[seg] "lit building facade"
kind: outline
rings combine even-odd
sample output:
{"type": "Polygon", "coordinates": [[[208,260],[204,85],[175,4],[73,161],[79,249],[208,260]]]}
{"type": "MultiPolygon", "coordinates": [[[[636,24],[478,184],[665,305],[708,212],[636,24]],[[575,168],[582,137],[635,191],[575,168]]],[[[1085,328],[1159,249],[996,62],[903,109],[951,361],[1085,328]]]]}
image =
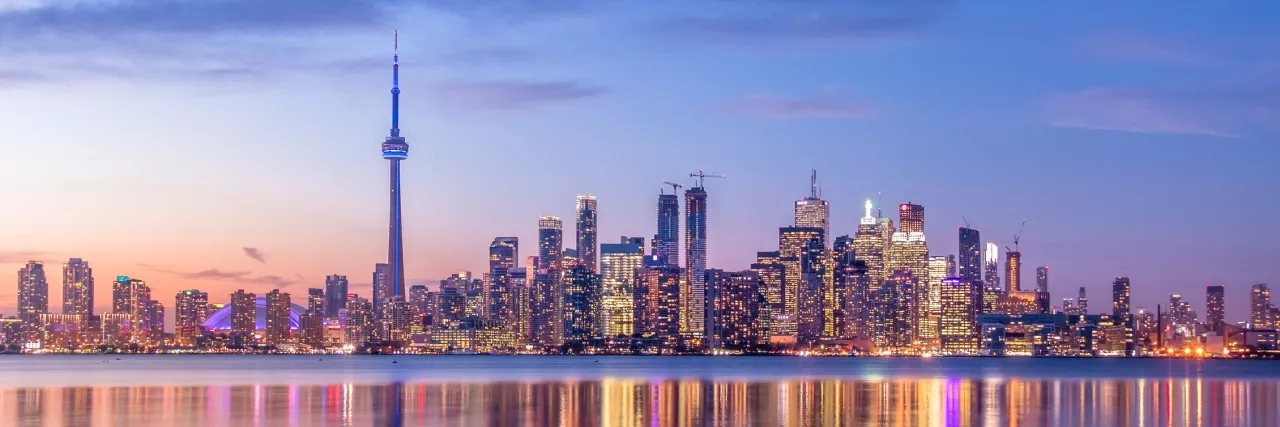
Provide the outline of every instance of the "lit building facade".
{"type": "Polygon", "coordinates": [[[815,169],[811,176],[810,195],[795,202],[794,213],[794,226],[805,228],[818,228],[823,230],[823,247],[827,246],[826,240],[830,234],[830,212],[829,202],[820,198],[815,169]]]}
{"type": "Polygon", "coordinates": [[[909,202],[899,206],[899,232],[908,233],[924,233],[924,206],[913,204],[909,202]]]}
{"type": "Polygon", "coordinates": [[[602,314],[600,321],[604,324],[604,337],[630,336],[633,332],[633,288],[636,270],[643,267],[643,246],[632,243],[601,244],[602,314]]]}
{"type": "Polygon", "coordinates": [[[680,226],[679,199],[676,194],[659,194],[657,206],[657,231],[652,242],[653,248],[652,255],[658,256],[661,261],[670,265],[680,265],[679,244],[680,246],[679,232],[680,226]]]}
{"type": "Polygon", "coordinates": [[[372,303],[368,299],[359,297],[353,294],[348,296],[345,312],[346,314],[346,321],[344,329],[344,336],[346,345],[359,345],[369,340],[373,337],[373,332],[375,324],[373,313],[374,308],[372,303]]]}
{"type": "Polygon", "coordinates": [[[1017,251],[1006,251],[1005,268],[1005,291],[1011,294],[1022,290],[1021,283],[1021,253],[1017,251]]]}
{"type": "Polygon", "coordinates": [[[585,264],[591,272],[597,271],[598,232],[597,219],[598,213],[596,197],[591,195],[578,195],[576,201],[576,247],[580,262],[585,264]]]}
{"type": "Polygon", "coordinates": [[[761,279],[754,271],[732,272],[724,272],[717,270],[708,270],[708,286],[713,287],[712,320],[711,328],[714,332],[713,349],[747,351],[752,350],[767,342],[767,320],[768,312],[761,290],[764,284],[761,279]]]}
{"type": "Polygon", "coordinates": [[[92,269],[88,263],[79,258],[72,258],[63,265],[63,314],[69,314],[82,316],[86,319],[93,314],[95,305],[94,297],[95,291],[92,269]]]}
{"type": "Polygon", "coordinates": [[[978,280],[968,280],[954,277],[941,280],[940,288],[941,310],[939,335],[941,351],[945,354],[956,355],[976,355],[979,349],[981,327],[977,320],[982,304],[981,298],[983,283],[978,280]]]}
{"type": "Polygon", "coordinates": [[[538,222],[539,233],[538,260],[538,268],[543,269],[552,269],[559,270],[561,267],[561,260],[563,253],[563,225],[560,217],[550,216],[541,216],[538,222]]]}
{"type": "Polygon", "coordinates": [[[324,289],[320,288],[308,288],[307,297],[307,314],[324,317],[326,311],[324,307],[325,299],[324,289]]]}
{"type": "Polygon", "coordinates": [[[707,204],[707,192],[701,187],[693,187],[685,192],[685,276],[681,303],[682,316],[681,333],[687,336],[701,338],[705,334],[706,300],[705,275],[708,245],[707,234],[708,227],[707,204]]]}
{"type": "Polygon", "coordinates": [[[500,268],[509,270],[513,270],[520,267],[518,263],[519,257],[519,242],[517,237],[496,237],[491,244],[489,248],[489,271],[493,271],[500,268]]]}
{"type": "Polygon", "coordinates": [[[290,343],[290,318],[291,299],[290,294],[282,292],[278,289],[274,289],[266,294],[266,327],[264,336],[266,344],[273,345],[281,345],[290,343]]]}
{"type": "Polygon", "coordinates": [[[587,265],[579,264],[568,271],[567,285],[565,289],[563,305],[564,309],[563,328],[565,342],[579,341],[584,342],[592,338],[603,336],[603,329],[598,316],[601,311],[600,275],[595,274],[587,265]]]}
{"type": "Polygon", "coordinates": [[[867,266],[867,276],[871,279],[873,286],[878,286],[886,275],[884,258],[886,249],[889,244],[889,237],[885,235],[876,218],[871,215],[872,203],[868,199],[865,204],[865,216],[861,218],[853,243],[855,260],[862,262],[867,266]]]}
{"type": "Polygon", "coordinates": [[[19,270],[18,279],[18,314],[24,325],[25,334],[30,342],[36,342],[41,338],[42,332],[40,325],[41,315],[48,314],[48,285],[43,263],[38,261],[31,261],[19,270]]]}
{"type": "Polygon", "coordinates": [[[190,346],[195,344],[196,340],[203,332],[201,326],[208,317],[208,294],[195,289],[178,292],[175,298],[175,314],[174,337],[179,346],[190,346]]]}
{"type": "Polygon", "coordinates": [[[1271,314],[1273,307],[1269,288],[1267,284],[1256,284],[1251,287],[1250,294],[1250,311],[1249,322],[1254,329],[1276,329],[1275,322],[1271,314]]]}
{"type": "Polygon", "coordinates": [[[1206,287],[1206,324],[1210,331],[1214,332],[1218,335],[1225,335],[1225,287],[1222,285],[1210,285],[1206,287]]]}
{"type": "Polygon", "coordinates": [[[239,336],[241,340],[250,340],[254,333],[256,328],[256,295],[241,289],[231,294],[229,306],[231,307],[231,334],[239,336]]]}
{"type": "Polygon", "coordinates": [[[986,242],[983,256],[984,260],[984,275],[983,279],[987,289],[1000,289],[1001,287],[998,273],[999,269],[999,247],[993,242],[986,242]]]}
{"type": "Polygon", "coordinates": [[[339,311],[346,308],[346,304],[349,284],[346,276],[342,275],[330,275],[326,277],[325,286],[325,317],[329,319],[337,320],[339,311]]]}
{"type": "Polygon", "coordinates": [[[958,277],[967,282],[982,280],[983,268],[982,245],[979,230],[965,227],[960,227],[959,232],[958,277]]]}
{"type": "Polygon", "coordinates": [[[634,334],[639,337],[654,340],[664,347],[673,348],[679,341],[680,328],[679,319],[681,311],[680,286],[684,274],[679,267],[670,265],[642,267],[636,270],[633,291],[633,304],[634,334]]]}
{"type": "Polygon", "coordinates": [[[819,250],[824,239],[824,229],[813,227],[781,227],[779,231],[779,256],[778,261],[783,267],[784,278],[781,297],[782,311],[778,316],[779,320],[795,324],[795,336],[803,335],[815,338],[821,334],[821,294],[824,272],[823,253],[819,250]]]}

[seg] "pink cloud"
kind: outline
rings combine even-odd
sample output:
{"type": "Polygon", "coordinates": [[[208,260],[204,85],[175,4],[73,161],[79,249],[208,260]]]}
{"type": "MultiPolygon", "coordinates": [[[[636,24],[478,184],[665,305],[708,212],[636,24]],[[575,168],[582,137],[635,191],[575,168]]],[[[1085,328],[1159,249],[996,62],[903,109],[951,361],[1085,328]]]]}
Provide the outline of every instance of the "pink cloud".
{"type": "Polygon", "coordinates": [[[872,115],[871,110],[864,106],[850,101],[827,95],[818,95],[795,97],[787,97],[768,95],[753,95],[730,100],[722,106],[723,110],[735,114],[751,117],[768,118],[864,118],[872,115]]]}

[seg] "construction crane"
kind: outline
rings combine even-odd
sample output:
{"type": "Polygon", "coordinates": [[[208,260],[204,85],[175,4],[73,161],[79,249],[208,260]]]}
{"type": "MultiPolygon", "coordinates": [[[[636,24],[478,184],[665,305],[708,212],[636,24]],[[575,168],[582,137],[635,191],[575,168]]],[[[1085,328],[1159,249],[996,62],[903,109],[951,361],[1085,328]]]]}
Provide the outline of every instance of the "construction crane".
{"type": "Polygon", "coordinates": [[[698,178],[697,183],[697,188],[703,188],[704,178],[728,178],[724,175],[717,174],[713,172],[709,174],[705,173],[701,168],[697,173],[691,173],[689,177],[694,177],[698,178]]]}
{"type": "Polygon", "coordinates": [[[1027,228],[1027,220],[1023,220],[1023,225],[1018,225],[1018,234],[1014,234],[1014,252],[1019,252],[1018,245],[1018,240],[1023,239],[1023,229],[1027,228]]]}
{"type": "Polygon", "coordinates": [[[671,194],[678,194],[679,189],[684,187],[684,185],[668,181],[663,181],[663,184],[668,185],[673,187],[673,193],[671,194]]]}
{"type": "Polygon", "coordinates": [[[965,225],[965,229],[966,228],[972,229],[972,228],[969,222],[963,215],[962,218],[962,219],[965,225]]]}

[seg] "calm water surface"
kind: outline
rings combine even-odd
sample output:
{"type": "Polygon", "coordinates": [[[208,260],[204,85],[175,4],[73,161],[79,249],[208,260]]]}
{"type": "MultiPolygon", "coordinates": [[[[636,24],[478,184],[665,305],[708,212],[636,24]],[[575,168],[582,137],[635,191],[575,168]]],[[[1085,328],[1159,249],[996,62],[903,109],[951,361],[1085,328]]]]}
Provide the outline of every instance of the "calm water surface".
{"type": "Polygon", "coordinates": [[[403,356],[123,356],[0,356],[0,426],[577,426],[810,425],[943,426],[1067,425],[1116,426],[1280,426],[1280,361],[1200,361],[1131,359],[931,358],[609,357],[403,356]]]}

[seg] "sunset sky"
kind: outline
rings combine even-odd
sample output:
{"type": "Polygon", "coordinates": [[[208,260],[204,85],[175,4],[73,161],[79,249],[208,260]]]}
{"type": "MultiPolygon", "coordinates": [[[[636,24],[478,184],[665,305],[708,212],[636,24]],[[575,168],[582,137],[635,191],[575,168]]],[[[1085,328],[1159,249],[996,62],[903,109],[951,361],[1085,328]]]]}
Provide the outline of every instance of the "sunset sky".
{"type": "Polygon", "coordinates": [[[832,234],[853,234],[866,197],[924,205],[931,254],[955,254],[962,216],[1003,248],[1025,218],[1023,281],[1033,283],[1035,265],[1049,265],[1054,303],[1086,286],[1094,312],[1108,310],[1113,277],[1131,276],[1135,307],[1167,304],[1169,293],[1182,293],[1203,318],[1205,285],[1226,284],[1229,322],[1246,319],[1247,288],[1256,282],[1280,286],[1280,18],[1279,2],[970,2],[931,0],[602,0],[0,0],[0,272],[0,314],[15,314],[17,270],[29,259],[50,263],[50,310],[61,311],[60,265],[70,257],[83,257],[95,268],[98,312],[110,309],[110,282],[120,274],[144,279],[171,313],[176,291],[198,287],[220,303],[238,287],[262,293],[279,286],[299,298],[330,274],[348,274],[356,293],[368,294],[373,265],[386,257],[387,169],[378,149],[389,128],[391,33],[400,28],[404,134],[412,148],[403,173],[407,276],[410,283],[432,283],[457,270],[483,271],[493,236],[519,236],[522,256],[535,254],[538,216],[561,215],[571,243],[574,197],[585,192],[598,196],[600,242],[655,234],[655,201],[663,179],[689,183],[688,173],[703,169],[730,176],[709,183],[709,265],[744,270],[758,251],[777,250],[777,227],[790,224],[793,201],[807,194],[810,168],[818,168],[824,197],[832,203],[832,234]]]}

